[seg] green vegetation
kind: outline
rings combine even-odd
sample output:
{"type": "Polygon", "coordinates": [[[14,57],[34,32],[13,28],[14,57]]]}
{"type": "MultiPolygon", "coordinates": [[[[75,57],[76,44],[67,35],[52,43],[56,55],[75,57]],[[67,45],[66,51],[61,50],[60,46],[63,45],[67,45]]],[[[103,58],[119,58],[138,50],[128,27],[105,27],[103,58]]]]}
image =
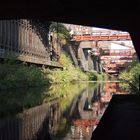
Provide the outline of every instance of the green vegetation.
{"type": "Polygon", "coordinates": [[[127,68],[129,69],[125,71],[120,74],[119,77],[120,80],[124,81],[124,83],[121,83],[120,86],[121,88],[126,90],[131,93],[138,93],[139,91],[139,83],[140,67],[140,63],[137,61],[133,61],[132,64],[127,68]]]}
{"type": "Polygon", "coordinates": [[[44,74],[49,79],[50,83],[64,83],[78,81],[86,81],[88,80],[88,76],[83,72],[82,72],[80,68],[75,68],[70,59],[69,56],[65,56],[67,55],[63,52],[62,54],[61,52],[60,60],[59,60],[62,66],[64,67],[63,70],[59,69],[52,69],[54,70],[45,69],[43,70],[44,74]]]}
{"type": "Polygon", "coordinates": [[[45,68],[40,68],[34,65],[27,66],[26,63],[18,63],[17,65],[16,61],[11,61],[11,60],[7,62],[7,60],[4,64],[0,64],[0,70],[1,68],[0,75],[0,89],[19,88],[38,87],[52,84],[57,83],[66,83],[80,81],[98,81],[107,80],[107,75],[103,74],[104,73],[99,74],[95,71],[89,72],[90,73],[85,73],[79,68],[75,68],[70,59],[63,51],[61,54],[60,60],[59,60],[62,66],[63,66],[63,70],[61,69],[52,69],[52,70],[45,68]]]}
{"type": "Polygon", "coordinates": [[[62,51],[60,58],[59,62],[60,62],[63,67],[63,70],[59,69],[52,69],[54,70],[45,69],[43,70],[44,74],[49,79],[50,83],[65,83],[79,81],[104,81],[108,79],[108,75],[107,75],[103,73],[100,74],[95,71],[90,72],[86,73],[84,72],[79,68],[75,68],[71,61],[71,59],[63,52],[62,51]]]}
{"type": "Polygon", "coordinates": [[[108,75],[104,73],[100,73],[100,74],[96,71],[92,71],[88,73],[89,80],[92,81],[104,81],[108,80],[108,75]]]}
{"type": "Polygon", "coordinates": [[[64,45],[68,43],[71,37],[69,32],[70,32],[62,23],[52,22],[49,28],[50,28],[50,32],[51,32],[58,37],[58,43],[61,43],[59,44],[64,45]]]}
{"type": "Polygon", "coordinates": [[[61,99],[66,98],[68,99],[65,101],[60,103],[64,104],[60,106],[63,108],[65,106],[67,105],[63,105],[66,103],[64,102],[68,102],[71,98],[72,97],[75,95],[76,95],[76,93],[80,91],[88,85],[88,83],[85,84],[85,81],[84,83],[80,82],[75,82],[77,83],[72,84],[74,83],[57,84],[52,84],[49,88],[48,92],[45,97],[44,100],[44,102],[47,102],[57,98],[63,98],[61,99]],[[68,96],[70,98],[67,98],[68,96]]]}
{"type": "Polygon", "coordinates": [[[49,82],[47,78],[43,75],[41,68],[39,68],[36,66],[25,66],[27,65],[22,63],[18,64],[15,64],[17,63],[13,61],[9,61],[3,64],[0,64],[0,89],[17,88],[21,88],[32,87],[41,86],[45,85],[50,83],[49,82]]]}

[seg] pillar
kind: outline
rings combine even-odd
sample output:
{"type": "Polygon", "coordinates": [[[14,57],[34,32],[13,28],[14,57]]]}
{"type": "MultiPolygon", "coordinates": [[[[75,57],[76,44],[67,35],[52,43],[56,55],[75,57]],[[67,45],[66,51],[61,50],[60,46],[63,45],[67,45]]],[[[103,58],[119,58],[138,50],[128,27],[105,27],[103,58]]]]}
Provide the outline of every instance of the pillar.
{"type": "Polygon", "coordinates": [[[96,59],[96,64],[95,62],[96,66],[96,71],[99,72],[99,68],[98,61],[98,56],[96,59]]]}
{"type": "Polygon", "coordinates": [[[93,68],[96,72],[97,68],[96,63],[96,59],[94,55],[93,58],[93,68]]]}

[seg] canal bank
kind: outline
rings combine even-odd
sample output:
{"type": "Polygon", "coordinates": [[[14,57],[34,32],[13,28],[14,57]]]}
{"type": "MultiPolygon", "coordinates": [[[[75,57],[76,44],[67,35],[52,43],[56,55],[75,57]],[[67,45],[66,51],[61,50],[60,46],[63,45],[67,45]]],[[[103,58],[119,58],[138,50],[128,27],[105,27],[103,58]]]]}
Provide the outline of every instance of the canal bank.
{"type": "Polygon", "coordinates": [[[124,95],[114,95],[109,104],[106,110],[97,127],[92,134],[92,140],[132,140],[137,140],[139,139],[140,121],[140,96],[138,95],[133,95],[128,94],[124,95]]]}

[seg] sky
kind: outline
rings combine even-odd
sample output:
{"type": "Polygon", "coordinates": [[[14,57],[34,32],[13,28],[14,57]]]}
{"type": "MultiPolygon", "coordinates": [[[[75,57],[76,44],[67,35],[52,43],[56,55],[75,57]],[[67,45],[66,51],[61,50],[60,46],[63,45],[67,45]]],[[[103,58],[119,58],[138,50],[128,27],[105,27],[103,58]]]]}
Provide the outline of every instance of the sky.
{"type": "Polygon", "coordinates": [[[92,30],[95,31],[100,31],[98,30],[105,31],[109,31],[122,33],[129,33],[125,31],[121,31],[108,29],[95,27],[92,27],[92,30]]]}

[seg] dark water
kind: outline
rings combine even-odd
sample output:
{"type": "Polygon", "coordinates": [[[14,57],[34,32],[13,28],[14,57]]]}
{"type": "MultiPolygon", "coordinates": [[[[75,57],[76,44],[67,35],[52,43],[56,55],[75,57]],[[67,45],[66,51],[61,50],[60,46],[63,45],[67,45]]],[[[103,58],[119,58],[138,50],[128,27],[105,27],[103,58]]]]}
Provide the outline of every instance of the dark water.
{"type": "Polygon", "coordinates": [[[33,140],[45,140],[49,139],[56,140],[90,140],[92,133],[97,126],[111,98],[115,94],[125,94],[125,92],[120,90],[117,82],[102,82],[98,83],[94,82],[86,83],[88,82],[82,83],[62,85],[56,85],[49,88],[24,90],[19,94],[19,91],[4,93],[5,92],[0,93],[0,113],[1,117],[0,122],[0,140],[33,140]]]}

